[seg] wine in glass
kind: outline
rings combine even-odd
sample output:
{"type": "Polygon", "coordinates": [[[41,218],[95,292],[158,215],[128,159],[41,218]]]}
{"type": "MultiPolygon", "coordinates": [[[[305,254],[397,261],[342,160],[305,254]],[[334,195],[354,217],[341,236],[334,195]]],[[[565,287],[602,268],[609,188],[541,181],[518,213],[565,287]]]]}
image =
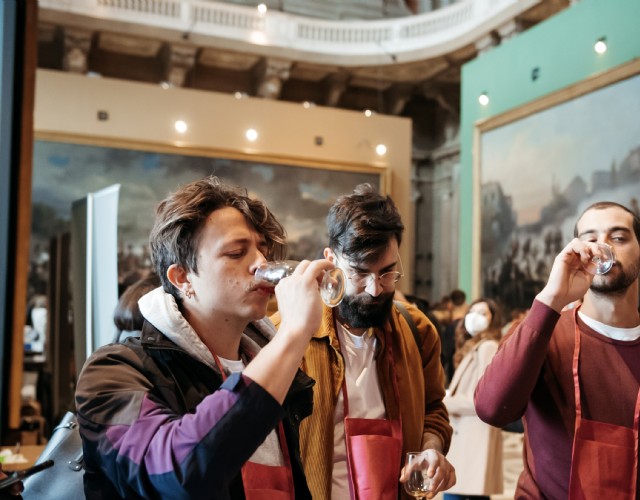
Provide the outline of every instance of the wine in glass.
{"type": "Polygon", "coordinates": [[[597,247],[591,260],[586,269],[592,274],[601,275],[608,273],[611,269],[616,261],[615,253],[613,249],[610,245],[603,243],[593,243],[597,247]]]}
{"type": "Polygon", "coordinates": [[[408,480],[404,483],[404,488],[407,493],[413,497],[420,499],[424,499],[431,489],[431,480],[427,475],[428,463],[422,452],[408,452],[406,456],[405,467],[409,476],[408,480]]]}
{"type": "MultiPolygon", "coordinates": [[[[281,261],[270,261],[266,262],[257,268],[254,275],[255,285],[273,290],[281,279],[291,275],[299,263],[298,261],[288,260],[281,261]]],[[[320,294],[323,301],[328,307],[334,307],[340,304],[344,295],[345,287],[345,277],[343,272],[339,267],[334,269],[325,271],[323,278],[320,285],[320,294]]]]}

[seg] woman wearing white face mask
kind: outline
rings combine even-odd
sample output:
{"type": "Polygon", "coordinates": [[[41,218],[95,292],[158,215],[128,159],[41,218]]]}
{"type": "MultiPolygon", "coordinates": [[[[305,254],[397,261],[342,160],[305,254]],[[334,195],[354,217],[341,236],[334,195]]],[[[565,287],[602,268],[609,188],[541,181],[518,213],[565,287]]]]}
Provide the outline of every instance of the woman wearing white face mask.
{"type": "Polygon", "coordinates": [[[473,398],[476,385],[496,352],[501,334],[501,314],[498,306],[493,300],[481,298],[473,302],[468,312],[457,328],[456,337],[463,340],[454,357],[454,364],[456,368],[444,401],[450,415],[450,422],[454,430],[451,446],[447,457],[456,470],[457,484],[444,495],[445,500],[473,498],[489,499],[489,495],[502,493],[503,487],[502,462],[502,437],[501,430],[483,423],[476,414],[473,398]]]}

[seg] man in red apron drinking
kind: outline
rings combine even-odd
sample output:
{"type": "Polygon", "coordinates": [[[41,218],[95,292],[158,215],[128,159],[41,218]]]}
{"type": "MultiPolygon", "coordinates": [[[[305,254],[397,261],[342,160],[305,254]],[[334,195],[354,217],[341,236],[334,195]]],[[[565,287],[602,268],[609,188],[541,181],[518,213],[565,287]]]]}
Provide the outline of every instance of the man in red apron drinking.
{"type": "MultiPolygon", "coordinates": [[[[442,402],[444,394],[444,375],[440,360],[440,345],[437,331],[423,313],[408,303],[402,313],[394,303],[396,284],[404,273],[398,252],[404,226],[392,200],[379,194],[370,185],[361,185],[350,195],[339,198],[330,210],[328,221],[329,243],[324,256],[344,271],[347,278],[345,298],[336,309],[324,308],[321,326],[313,337],[303,359],[303,371],[316,380],[313,414],[300,425],[300,441],[303,465],[313,499],[364,499],[395,500],[401,492],[400,475],[406,452],[424,450],[433,486],[428,498],[454,485],[456,473],[445,457],[452,436],[447,411],[442,402]]],[[[271,319],[278,325],[278,315],[271,319]]]]}
{"type": "Polygon", "coordinates": [[[640,417],[640,319],[639,311],[640,239],[640,218],[625,207],[613,202],[600,202],[586,208],[575,225],[575,237],[555,259],[547,284],[537,296],[528,315],[507,337],[476,389],[475,404],[479,417],[488,423],[500,427],[524,415],[525,435],[524,469],[518,483],[516,498],[583,499],[588,500],[598,498],[633,500],[640,497],[638,486],[638,425],[640,417]],[[609,268],[601,266],[604,253],[597,244],[604,244],[613,249],[613,265],[609,268]],[[578,307],[566,308],[577,301],[582,303],[578,307]]]}

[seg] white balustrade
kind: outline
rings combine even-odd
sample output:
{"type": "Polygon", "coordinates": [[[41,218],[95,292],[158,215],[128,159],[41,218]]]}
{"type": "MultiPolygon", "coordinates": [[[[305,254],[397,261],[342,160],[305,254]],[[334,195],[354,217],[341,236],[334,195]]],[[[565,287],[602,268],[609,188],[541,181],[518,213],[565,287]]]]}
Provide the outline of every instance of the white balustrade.
{"type": "Polygon", "coordinates": [[[347,65],[386,64],[399,61],[406,62],[445,54],[484,36],[518,14],[537,4],[541,0],[462,0],[443,8],[422,14],[399,18],[364,21],[325,20],[298,16],[276,11],[261,14],[254,8],[204,0],[39,0],[40,8],[68,12],[100,19],[130,23],[151,28],[173,29],[180,32],[225,39],[243,44],[242,50],[251,50],[252,45],[268,46],[274,54],[302,56],[310,61],[347,65]],[[394,58],[380,58],[386,54],[393,54],[394,58]]]}

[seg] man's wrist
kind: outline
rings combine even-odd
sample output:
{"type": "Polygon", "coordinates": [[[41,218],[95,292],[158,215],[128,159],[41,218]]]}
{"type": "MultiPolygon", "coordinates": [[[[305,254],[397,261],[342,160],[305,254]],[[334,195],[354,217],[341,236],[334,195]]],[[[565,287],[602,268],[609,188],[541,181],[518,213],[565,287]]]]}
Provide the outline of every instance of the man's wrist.
{"type": "Polygon", "coordinates": [[[544,288],[535,298],[540,302],[557,312],[560,313],[566,304],[561,303],[555,295],[555,294],[551,293],[544,288]]]}
{"type": "Polygon", "coordinates": [[[423,434],[422,445],[422,451],[427,451],[425,450],[433,449],[443,454],[443,448],[444,450],[442,438],[438,435],[431,432],[427,432],[423,434]]]}

